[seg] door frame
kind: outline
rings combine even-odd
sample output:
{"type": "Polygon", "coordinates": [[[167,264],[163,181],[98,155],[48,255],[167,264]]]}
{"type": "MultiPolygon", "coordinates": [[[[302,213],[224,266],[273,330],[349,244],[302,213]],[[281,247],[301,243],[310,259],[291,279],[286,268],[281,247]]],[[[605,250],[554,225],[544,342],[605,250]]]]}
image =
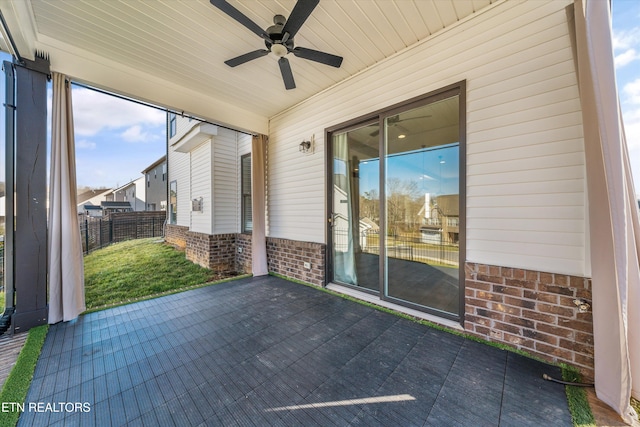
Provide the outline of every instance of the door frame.
{"type": "MultiPolygon", "coordinates": [[[[333,232],[334,190],[332,185],[333,177],[333,146],[332,135],[337,132],[341,133],[356,129],[365,126],[379,123],[378,117],[374,115],[367,115],[340,124],[330,128],[325,129],[325,153],[326,157],[325,168],[325,173],[326,177],[325,182],[326,192],[325,197],[326,205],[325,220],[325,242],[327,242],[326,257],[326,273],[325,286],[332,282],[334,276],[333,253],[333,232]]],[[[367,288],[354,286],[347,284],[339,283],[342,285],[352,287],[360,291],[374,295],[379,295],[379,291],[375,291],[367,288]]]]}
{"type": "Polygon", "coordinates": [[[386,171],[383,157],[385,140],[384,120],[388,117],[415,108],[457,95],[459,103],[459,210],[460,214],[459,223],[459,312],[457,316],[435,309],[385,296],[384,290],[386,250],[383,237],[379,243],[379,286],[377,292],[361,287],[352,287],[358,291],[377,295],[381,300],[448,319],[457,321],[464,326],[465,308],[466,220],[466,109],[466,79],[372,112],[329,127],[325,129],[325,182],[326,186],[325,201],[326,210],[325,215],[325,239],[327,243],[326,256],[326,275],[325,286],[332,281],[334,276],[333,261],[333,238],[331,218],[333,211],[333,189],[331,184],[333,177],[333,148],[332,137],[334,133],[347,131],[378,122],[379,128],[380,180],[380,230],[386,230],[386,211],[384,207],[386,171]]]}

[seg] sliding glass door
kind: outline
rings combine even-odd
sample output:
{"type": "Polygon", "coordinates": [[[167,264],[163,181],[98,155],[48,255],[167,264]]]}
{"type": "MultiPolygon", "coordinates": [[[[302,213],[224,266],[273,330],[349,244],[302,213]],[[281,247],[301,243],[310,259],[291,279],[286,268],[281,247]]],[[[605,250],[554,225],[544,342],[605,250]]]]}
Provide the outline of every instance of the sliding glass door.
{"type": "Polygon", "coordinates": [[[463,295],[463,278],[459,274],[464,242],[464,195],[460,193],[464,185],[460,178],[464,175],[464,117],[461,99],[462,87],[455,87],[378,113],[352,126],[330,130],[328,134],[331,141],[329,163],[330,280],[334,282],[377,294],[382,299],[454,319],[460,319],[460,301],[463,295]]]}
{"type": "Polygon", "coordinates": [[[384,295],[390,299],[455,315],[459,313],[459,241],[460,197],[458,96],[441,100],[388,116],[384,120],[385,128],[384,151],[385,174],[384,209],[386,221],[386,232],[384,236],[384,295]]]}
{"type": "Polygon", "coordinates": [[[335,282],[355,286],[377,292],[379,288],[379,224],[380,219],[379,198],[379,126],[377,122],[363,125],[353,129],[336,133],[332,137],[333,150],[331,181],[331,195],[333,208],[330,219],[331,225],[333,264],[333,278],[335,282]]]}

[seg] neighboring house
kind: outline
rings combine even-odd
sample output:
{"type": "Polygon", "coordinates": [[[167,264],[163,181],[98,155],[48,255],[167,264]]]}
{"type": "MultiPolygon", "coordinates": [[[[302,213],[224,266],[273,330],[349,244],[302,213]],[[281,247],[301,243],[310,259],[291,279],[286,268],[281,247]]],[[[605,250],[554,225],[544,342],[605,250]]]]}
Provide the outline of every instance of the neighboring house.
{"type": "Polygon", "coordinates": [[[422,224],[420,227],[421,237],[424,242],[455,244],[459,244],[459,195],[443,195],[432,198],[428,193],[425,197],[425,203],[419,212],[422,224]],[[433,200],[433,204],[429,202],[433,200]]]}
{"type": "Polygon", "coordinates": [[[237,271],[239,267],[236,260],[236,238],[228,236],[243,236],[252,229],[251,217],[243,214],[251,210],[250,188],[251,178],[250,166],[251,138],[248,134],[181,117],[169,115],[170,131],[168,137],[169,190],[170,194],[167,234],[172,242],[186,248],[187,257],[197,263],[210,268],[237,271]],[[203,246],[197,243],[202,239],[219,244],[218,251],[209,251],[214,243],[203,246]],[[249,198],[242,197],[243,191],[248,191],[249,198]]]}
{"type": "Polygon", "coordinates": [[[77,196],[78,208],[78,214],[85,214],[93,217],[102,216],[101,207],[101,202],[108,200],[107,197],[112,194],[113,190],[101,188],[101,189],[89,190],[82,193],[77,196]]]}
{"type": "Polygon", "coordinates": [[[82,206],[82,213],[88,217],[95,218],[99,218],[103,217],[104,214],[103,209],[101,205],[96,205],[86,204],[82,206]]]}
{"type": "MultiPolygon", "coordinates": [[[[74,2],[73,8],[61,8],[54,2],[14,2],[2,11],[22,52],[47,51],[54,69],[84,82],[200,116],[220,126],[168,115],[168,241],[186,248],[186,257],[210,268],[251,272],[251,259],[267,258],[267,271],[362,298],[434,321],[449,328],[529,352],[550,361],[568,363],[592,378],[597,365],[596,385],[607,382],[616,396],[606,401],[618,410],[628,407],[631,376],[640,372],[637,339],[638,312],[627,299],[627,286],[637,285],[638,270],[631,257],[634,232],[622,191],[628,178],[622,175],[624,150],[614,134],[620,121],[616,114],[614,65],[606,1],[586,0],[590,14],[585,14],[581,0],[505,1],[372,0],[365,2],[321,1],[317,14],[305,22],[298,37],[313,47],[330,47],[346,58],[340,70],[290,56],[299,88],[286,92],[272,56],[231,69],[223,61],[261,46],[242,25],[200,1],[195,6],[181,2],[159,2],[153,9],[138,7],[105,21],[109,2],[74,2]],[[406,285],[407,260],[395,258],[388,247],[401,248],[390,236],[421,236],[419,212],[427,193],[447,207],[421,217],[447,223],[440,238],[451,243],[456,265],[423,264],[415,292],[395,293],[406,285]],[[366,257],[357,257],[357,245],[341,244],[332,219],[337,216],[351,231],[360,228],[361,196],[378,205],[380,234],[376,274],[360,275],[366,257]],[[444,277],[453,302],[445,307],[434,294],[418,300],[432,288],[431,277],[444,277]],[[336,184],[352,202],[348,209],[334,201],[336,184]],[[128,46],[123,51],[104,45],[103,33],[128,46]],[[251,175],[252,161],[264,157],[265,174],[251,175]],[[265,201],[267,207],[254,219],[249,204],[265,201]],[[266,185],[266,197],[251,191],[266,185]],[[239,44],[230,46],[225,41],[231,34],[239,44]],[[267,244],[253,245],[264,232],[267,244]],[[208,40],[206,45],[175,40],[208,40]],[[357,11],[359,25],[354,25],[351,10],[357,11]],[[345,265],[352,270],[348,276],[339,271],[345,265]],[[172,43],[149,43],[168,38],[172,43]]],[[[253,14],[266,28],[274,14],[289,14],[291,2],[260,1],[253,14]]],[[[639,378],[634,378],[634,395],[640,397],[639,378]]]]}
{"type": "Polygon", "coordinates": [[[145,210],[150,211],[162,211],[166,210],[167,198],[167,167],[166,156],[162,156],[162,157],[150,165],[142,171],[146,185],[145,194],[145,210]]]}
{"type": "Polygon", "coordinates": [[[145,197],[146,191],[145,178],[144,176],[136,179],[112,191],[114,196],[112,201],[119,202],[128,202],[133,211],[145,211],[145,197]]]}
{"type": "Polygon", "coordinates": [[[111,190],[105,193],[104,197],[105,201],[115,201],[115,194],[113,189],[111,189],[111,190]]]}
{"type": "Polygon", "coordinates": [[[101,216],[108,217],[112,213],[132,212],[133,210],[129,201],[105,201],[101,203],[103,215],[101,216]]]}
{"type": "Polygon", "coordinates": [[[98,198],[106,196],[104,195],[111,189],[105,188],[98,188],[94,189],[88,189],[82,192],[77,195],[77,201],[78,205],[86,203],[95,204],[94,201],[98,198]]]}

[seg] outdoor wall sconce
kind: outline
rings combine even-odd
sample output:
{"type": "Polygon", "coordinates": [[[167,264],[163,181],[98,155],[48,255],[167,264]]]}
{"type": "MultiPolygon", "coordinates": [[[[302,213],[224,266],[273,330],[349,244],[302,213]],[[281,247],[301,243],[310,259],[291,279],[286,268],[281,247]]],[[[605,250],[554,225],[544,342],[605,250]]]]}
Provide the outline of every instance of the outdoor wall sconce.
{"type": "Polygon", "coordinates": [[[305,141],[302,141],[299,145],[299,151],[303,153],[307,153],[310,151],[311,147],[311,141],[309,140],[305,141]]]}

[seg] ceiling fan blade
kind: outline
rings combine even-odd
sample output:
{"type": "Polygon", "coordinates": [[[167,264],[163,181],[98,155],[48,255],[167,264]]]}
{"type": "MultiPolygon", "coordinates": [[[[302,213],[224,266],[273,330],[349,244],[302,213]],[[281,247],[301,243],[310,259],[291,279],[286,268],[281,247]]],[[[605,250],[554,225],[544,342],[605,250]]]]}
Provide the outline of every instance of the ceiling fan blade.
{"type": "Polygon", "coordinates": [[[298,0],[287,20],[283,28],[283,34],[287,33],[289,34],[288,38],[293,38],[318,4],[320,0],[298,0]]]}
{"type": "Polygon", "coordinates": [[[234,67],[243,64],[247,62],[267,55],[271,51],[264,49],[258,50],[247,53],[231,59],[224,62],[229,66],[234,67]]]}
{"type": "Polygon", "coordinates": [[[343,60],[342,57],[327,53],[311,49],[301,47],[297,47],[292,50],[295,56],[305,59],[310,60],[331,66],[338,68],[340,67],[343,60]]]}
{"type": "Polygon", "coordinates": [[[225,0],[210,0],[210,3],[235,20],[260,37],[265,39],[270,40],[269,36],[265,32],[265,31],[249,18],[225,0]]]}
{"type": "Polygon", "coordinates": [[[294,79],[291,68],[289,62],[285,57],[281,57],[278,61],[285,86],[287,90],[293,89],[296,87],[294,79]]]}

